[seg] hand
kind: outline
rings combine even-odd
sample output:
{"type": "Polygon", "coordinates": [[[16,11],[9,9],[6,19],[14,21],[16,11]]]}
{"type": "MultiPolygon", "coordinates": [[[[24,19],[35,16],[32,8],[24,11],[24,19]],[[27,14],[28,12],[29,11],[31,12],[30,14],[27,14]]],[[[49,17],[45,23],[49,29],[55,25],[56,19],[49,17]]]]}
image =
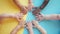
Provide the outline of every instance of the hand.
{"type": "Polygon", "coordinates": [[[40,26],[39,25],[38,21],[34,20],[33,19],[32,24],[36,27],[40,26]]]}
{"type": "Polygon", "coordinates": [[[40,21],[44,19],[43,15],[38,15],[37,13],[36,18],[39,22],[40,21]]]}
{"type": "Polygon", "coordinates": [[[32,2],[32,0],[28,0],[28,10],[33,10],[31,9],[35,7],[34,6],[32,2]]]}
{"type": "Polygon", "coordinates": [[[28,8],[28,10],[32,10],[32,8],[34,8],[33,4],[31,3],[29,3],[28,8]]]}
{"type": "Polygon", "coordinates": [[[25,14],[23,15],[27,14],[28,10],[29,9],[25,6],[22,6],[21,11],[21,13],[25,14]]]}
{"type": "Polygon", "coordinates": [[[29,10],[24,6],[21,4],[19,0],[13,0],[13,1],[18,7],[21,11],[22,14],[23,12],[24,16],[27,12],[29,10]]]}
{"type": "Polygon", "coordinates": [[[39,15],[41,10],[38,8],[36,8],[32,13],[36,16],[38,13],[39,15]]]}
{"type": "Polygon", "coordinates": [[[33,31],[33,29],[32,22],[28,22],[27,25],[27,29],[29,30],[29,34],[34,34],[33,31]]]}
{"type": "Polygon", "coordinates": [[[24,16],[23,13],[19,13],[15,15],[15,17],[19,22],[23,17],[24,16]]]}
{"type": "Polygon", "coordinates": [[[25,23],[27,23],[23,20],[19,20],[21,21],[18,23],[21,27],[25,27],[26,26],[25,23]]]}
{"type": "Polygon", "coordinates": [[[27,25],[27,29],[32,29],[32,27],[33,27],[31,22],[28,22],[27,25]]]}

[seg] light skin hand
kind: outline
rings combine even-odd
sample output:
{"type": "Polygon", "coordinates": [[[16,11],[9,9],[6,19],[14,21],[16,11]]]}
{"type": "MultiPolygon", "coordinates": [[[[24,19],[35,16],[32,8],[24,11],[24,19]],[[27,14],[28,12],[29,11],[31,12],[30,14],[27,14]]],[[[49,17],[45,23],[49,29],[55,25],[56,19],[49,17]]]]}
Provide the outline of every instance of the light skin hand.
{"type": "Polygon", "coordinates": [[[49,15],[45,15],[44,18],[46,20],[60,20],[60,14],[53,14],[49,15]]]}
{"type": "Polygon", "coordinates": [[[7,18],[16,18],[18,21],[18,25],[14,28],[10,34],[17,34],[18,30],[22,27],[25,27],[24,23],[25,25],[25,21],[22,19],[20,19],[24,16],[23,15],[22,13],[19,13],[15,15],[11,14],[6,14],[0,15],[0,21],[1,23],[2,19],[9,17],[7,18]]]}
{"type": "Polygon", "coordinates": [[[4,14],[0,15],[1,20],[3,18],[14,18],[18,20],[19,19],[23,18],[24,15],[21,13],[17,13],[19,14],[4,14]]]}
{"type": "Polygon", "coordinates": [[[17,34],[18,31],[21,27],[21,25],[17,25],[11,32],[10,34],[17,34]]]}
{"type": "Polygon", "coordinates": [[[33,31],[33,27],[31,22],[28,22],[27,25],[27,29],[28,29],[30,34],[34,34],[33,31]]]}
{"type": "Polygon", "coordinates": [[[37,20],[40,21],[44,19],[43,15],[41,15],[37,14],[36,17],[37,20]]]}
{"type": "Polygon", "coordinates": [[[39,31],[43,34],[47,34],[46,30],[41,27],[38,23],[38,21],[33,20],[32,22],[37,29],[39,29],[39,31]]]}
{"type": "Polygon", "coordinates": [[[60,20],[60,14],[51,14],[49,15],[36,15],[36,18],[38,21],[43,20],[60,20]]]}
{"type": "Polygon", "coordinates": [[[21,20],[18,24],[12,31],[10,34],[17,34],[17,32],[18,32],[20,28],[24,28],[25,26],[25,21],[23,20],[21,20]]]}
{"type": "Polygon", "coordinates": [[[32,10],[33,7],[34,9],[34,6],[32,2],[32,0],[29,0],[28,4],[29,2],[28,6],[28,10],[32,10]]]}
{"type": "Polygon", "coordinates": [[[23,27],[23,29],[26,25],[25,26],[26,22],[27,21],[25,21],[22,19],[21,19],[18,24],[22,26],[20,27],[23,27]]]}
{"type": "Polygon", "coordinates": [[[24,16],[28,11],[28,10],[25,5],[24,7],[20,2],[19,0],[13,0],[13,1],[21,11],[22,14],[23,12],[24,16]]]}

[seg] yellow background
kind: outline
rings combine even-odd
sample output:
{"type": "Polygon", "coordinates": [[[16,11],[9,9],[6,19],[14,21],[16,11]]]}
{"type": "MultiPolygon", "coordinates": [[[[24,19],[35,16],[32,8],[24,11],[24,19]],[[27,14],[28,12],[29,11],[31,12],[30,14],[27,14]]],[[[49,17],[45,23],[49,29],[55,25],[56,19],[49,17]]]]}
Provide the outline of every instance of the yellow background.
{"type": "MultiPolygon", "coordinates": [[[[0,0],[0,14],[5,14],[3,13],[10,14],[14,14],[19,12],[20,11],[17,6],[13,3],[13,0],[0,0]]],[[[10,18],[6,18],[4,19],[3,20],[1,24],[0,22],[0,34],[10,34],[11,31],[15,28],[18,23],[17,20],[10,18]]],[[[19,0],[22,5],[27,6],[28,4],[28,0],[19,0]]],[[[21,28],[18,32],[17,34],[23,34],[23,32],[24,28],[21,28]]],[[[26,14],[23,19],[25,20],[26,18],[26,14]]]]}

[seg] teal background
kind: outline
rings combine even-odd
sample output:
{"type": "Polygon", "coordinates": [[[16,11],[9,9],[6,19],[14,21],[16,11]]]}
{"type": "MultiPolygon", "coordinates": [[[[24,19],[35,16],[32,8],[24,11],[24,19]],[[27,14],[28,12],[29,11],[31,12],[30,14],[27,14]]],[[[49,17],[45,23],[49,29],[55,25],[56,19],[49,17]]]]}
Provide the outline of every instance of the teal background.
{"type": "MultiPolygon", "coordinates": [[[[47,32],[47,34],[60,34],[60,20],[42,20],[44,21],[40,21],[39,23],[47,32]]],[[[48,4],[41,12],[41,14],[47,15],[50,14],[60,14],[60,0],[50,0],[48,4]]],[[[29,12],[28,13],[26,20],[27,21],[31,21],[35,19],[35,16],[33,15],[31,11],[29,12]]],[[[33,0],[33,2],[34,6],[38,7],[42,4],[44,0],[33,0]]],[[[34,33],[35,34],[41,34],[38,29],[34,28],[33,27],[34,33]]],[[[25,27],[24,32],[23,34],[29,34],[27,29],[25,27]]]]}

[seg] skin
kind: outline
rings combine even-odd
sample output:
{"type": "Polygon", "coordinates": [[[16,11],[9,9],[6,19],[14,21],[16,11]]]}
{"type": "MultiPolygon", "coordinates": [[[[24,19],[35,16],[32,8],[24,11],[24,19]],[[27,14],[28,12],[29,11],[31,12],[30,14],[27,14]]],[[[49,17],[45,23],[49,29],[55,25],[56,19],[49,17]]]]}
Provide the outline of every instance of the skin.
{"type": "MultiPolygon", "coordinates": [[[[29,0],[29,6],[27,7],[24,6],[19,3],[19,0],[13,0],[15,4],[21,9],[21,13],[23,13],[25,15],[27,13],[27,11],[32,9],[32,6],[31,6],[32,3],[31,3],[31,0],[29,0]],[[29,6],[30,6],[30,7],[29,6]],[[31,7],[31,8],[30,8],[31,7]]],[[[11,34],[16,34],[18,30],[20,29],[22,26],[21,24],[23,24],[23,26],[25,25],[23,23],[20,23],[20,25],[17,25],[16,28],[14,28],[12,31],[11,34]]],[[[23,22],[23,20],[22,21],[20,21],[20,19],[18,19],[19,16],[17,16],[18,22],[23,22]]]]}
{"type": "MultiPolygon", "coordinates": [[[[20,0],[13,0],[14,3],[20,8],[21,12],[15,15],[12,14],[8,15],[10,14],[6,14],[0,15],[0,20],[4,18],[16,18],[18,21],[18,25],[12,30],[10,34],[17,34],[18,30],[23,27],[25,27],[25,22],[26,21],[22,20],[23,15],[27,14],[27,13],[28,10],[32,10],[33,7],[32,0],[29,0],[29,3],[28,7],[26,7],[20,4],[19,1],[20,0]]],[[[34,34],[33,32],[33,28],[32,30],[33,27],[32,24],[34,24],[36,27],[37,28],[43,33],[41,34],[46,34],[45,30],[43,28],[36,23],[38,22],[33,21],[33,23],[30,23],[32,22],[27,23],[28,31],[29,29],[30,34],[34,34]]],[[[37,11],[37,10],[40,11],[40,8],[36,10],[37,11]]],[[[36,16],[38,12],[35,12],[37,13],[35,14],[36,16]]],[[[42,8],[42,7],[41,6],[41,8],[42,8]]]]}
{"type": "Polygon", "coordinates": [[[4,14],[0,15],[0,19],[7,18],[14,18],[18,20],[23,18],[21,17],[25,16],[21,13],[17,13],[19,14],[4,14]]]}
{"type": "MultiPolygon", "coordinates": [[[[18,21],[18,25],[12,30],[10,34],[17,34],[17,33],[20,28],[25,27],[25,21],[22,19],[18,19],[21,18],[22,18],[22,13],[14,15],[9,15],[5,14],[1,16],[5,18],[9,17],[16,18],[18,21]]],[[[28,28],[30,34],[34,34],[33,31],[32,27],[33,29],[33,25],[32,24],[34,24],[34,26],[40,30],[41,32],[45,34],[44,30],[40,25],[39,27],[38,22],[35,21],[29,22],[26,24],[28,28]]]]}
{"type": "Polygon", "coordinates": [[[18,25],[12,30],[10,34],[17,34],[17,32],[18,32],[20,28],[25,27],[24,23],[25,25],[25,21],[22,19],[24,15],[21,13],[17,13],[19,14],[6,14],[0,15],[0,22],[2,22],[2,19],[7,18],[13,18],[17,19],[18,23],[18,25]]]}
{"type": "Polygon", "coordinates": [[[23,12],[24,16],[27,12],[29,10],[24,6],[20,4],[19,0],[13,0],[13,1],[18,7],[21,11],[22,14],[23,12]]]}
{"type": "Polygon", "coordinates": [[[46,15],[45,14],[44,19],[49,20],[60,20],[60,14],[52,14],[50,15],[46,15]]]}
{"type": "Polygon", "coordinates": [[[20,29],[23,27],[24,29],[25,25],[25,21],[24,20],[20,20],[18,25],[12,30],[10,34],[17,34],[17,33],[19,30],[20,29]]]}
{"type": "MultiPolygon", "coordinates": [[[[35,27],[37,28],[42,34],[47,34],[47,32],[45,31],[45,29],[42,28],[38,23],[37,21],[33,20],[32,22],[28,22],[26,25],[27,25],[27,28],[29,32],[29,34],[35,34],[33,33],[33,23],[35,27]]],[[[11,34],[17,34],[18,30],[23,27],[25,27],[25,21],[22,20],[22,21],[20,21],[20,24],[17,25],[17,26],[12,30],[11,34]],[[21,23],[22,22],[22,23],[21,23]]]]}
{"type": "Polygon", "coordinates": [[[28,4],[29,2],[28,6],[28,10],[32,10],[32,8],[35,8],[32,2],[32,0],[29,0],[28,4]]]}
{"type": "Polygon", "coordinates": [[[49,0],[44,0],[43,4],[38,8],[36,9],[32,12],[34,16],[35,15],[36,17],[36,14],[42,15],[40,13],[43,8],[46,8],[44,7],[48,4],[49,0]]]}
{"type": "Polygon", "coordinates": [[[20,7],[21,13],[25,14],[23,15],[27,14],[28,10],[32,10],[33,7],[34,9],[33,3],[32,5],[32,0],[27,0],[29,1],[28,4],[29,2],[28,6],[24,6],[20,4],[19,0],[13,0],[13,1],[18,7],[19,9],[20,7]]]}
{"type": "Polygon", "coordinates": [[[27,24],[27,28],[29,32],[29,34],[34,34],[33,31],[33,26],[31,22],[28,22],[27,24]]]}
{"type": "Polygon", "coordinates": [[[34,20],[32,22],[37,29],[43,34],[47,34],[46,30],[43,28],[41,27],[43,26],[39,25],[38,21],[34,20]]]}
{"type": "Polygon", "coordinates": [[[41,27],[42,26],[38,24],[38,21],[34,20],[32,22],[28,22],[27,25],[27,29],[28,29],[30,34],[34,34],[33,31],[33,24],[34,26],[34,27],[38,29],[42,34],[47,34],[46,30],[45,29],[41,27]]]}
{"type": "Polygon", "coordinates": [[[21,25],[17,25],[11,32],[10,34],[17,34],[18,31],[21,27],[21,25]]]}
{"type": "Polygon", "coordinates": [[[49,15],[42,15],[42,18],[41,15],[36,16],[36,18],[38,21],[43,20],[60,20],[60,14],[53,14],[49,15]]]}
{"type": "Polygon", "coordinates": [[[12,18],[17,20],[19,24],[19,21],[25,16],[21,13],[17,13],[19,14],[4,14],[0,15],[0,25],[2,23],[4,18],[12,18]]]}
{"type": "Polygon", "coordinates": [[[42,14],[40,13],[42,9],[43,10],[44,9],[47,4],[48,4],[49,0],[44,0],[43,4],[38,8],[37,8],[32,12],[33,14],[33,16],[34,14],[38,21],[39,21],[44,19],[42,14]]]}
{"type": "Polygon", "coordinates": [[[21,21],[21,19],[22,19],[23,15],[27,14],[27,11],[32,9],[32,4],[31,1],[29,0],[28,10],[27,7],[24,6],[19,3],[19,0],[13,0],[13,1],[19,8],[22,11],[19,13],[14,15],[14,14],[3,14],[3,15],[0,15],[0,23],[3,18],[14,18],[17,19],[18,22],[19,22],[18,25],[12,30],[11,34],[17,34],[17,32],[22,27],[26,26],[24,24],[26,24],[23,22],[23,20],[21,21]],[[22,21],[23,23],[21,23],[22,21]],[[30,6],[30,7],[29,7],[30,6]],[[24,23],[24,24],[23,23],[24,23]]]}

